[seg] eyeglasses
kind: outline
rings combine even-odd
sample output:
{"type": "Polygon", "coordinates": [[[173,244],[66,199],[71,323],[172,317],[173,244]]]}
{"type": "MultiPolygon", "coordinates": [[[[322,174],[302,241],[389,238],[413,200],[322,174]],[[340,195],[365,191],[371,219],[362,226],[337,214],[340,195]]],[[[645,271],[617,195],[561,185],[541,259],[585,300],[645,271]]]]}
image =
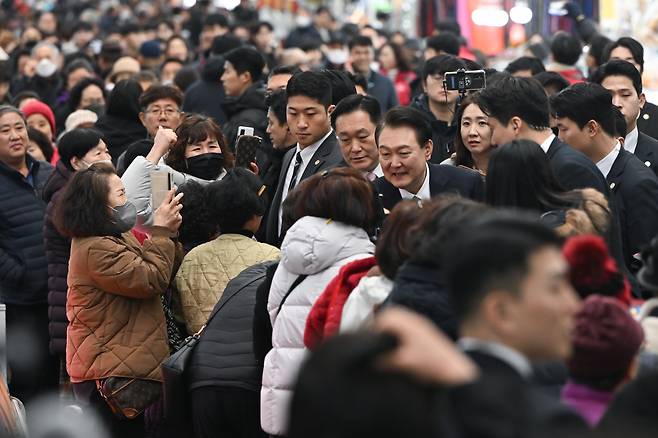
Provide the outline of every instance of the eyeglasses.
{"type": "Polygon", "coordinates": [[[172,107],[168,107],[164,108],[155,107],[146,110],[146,113],[153,116],[159,116],[163,111],[166,117],[171,117],[181,112],[179,109],[176,109],[172,107]]]}

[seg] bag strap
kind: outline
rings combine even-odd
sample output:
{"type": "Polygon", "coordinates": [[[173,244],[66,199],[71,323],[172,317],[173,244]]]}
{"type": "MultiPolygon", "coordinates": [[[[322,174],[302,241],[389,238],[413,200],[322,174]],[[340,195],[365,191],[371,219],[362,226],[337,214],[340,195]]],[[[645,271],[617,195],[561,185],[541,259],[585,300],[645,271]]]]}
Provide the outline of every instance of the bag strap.
{"type": "Polygon", "coordinates": [[[280,313],[285,302],[294,289],[306,279],[307,275],[299,275],[294,281],[291,285],[289,289],[284,296],[278,307],[277,315],[280,313]]]}

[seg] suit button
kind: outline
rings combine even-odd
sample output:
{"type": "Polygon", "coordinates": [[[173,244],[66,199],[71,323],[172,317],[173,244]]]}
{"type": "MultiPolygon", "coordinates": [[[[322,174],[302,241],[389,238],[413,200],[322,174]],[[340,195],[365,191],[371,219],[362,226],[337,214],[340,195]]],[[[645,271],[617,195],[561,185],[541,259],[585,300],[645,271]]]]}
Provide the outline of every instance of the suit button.
{"type": "Polygon", "coordinates": [[[616,184],[614,182],[610,184],[610,188],[611,190],[615,188],[616,184]]]}

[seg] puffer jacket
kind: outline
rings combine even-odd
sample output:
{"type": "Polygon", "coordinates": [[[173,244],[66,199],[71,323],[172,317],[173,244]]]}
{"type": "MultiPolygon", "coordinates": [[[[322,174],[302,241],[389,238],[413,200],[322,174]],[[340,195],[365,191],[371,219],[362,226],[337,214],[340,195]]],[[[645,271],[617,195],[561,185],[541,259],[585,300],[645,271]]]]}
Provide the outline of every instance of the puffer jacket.
{"type": "Polygon", "coordinates": [[[141,246],[129,231],[117,237],[111,236],[76,238],[72,239],[68,279],[67,316],[70,322],[68,327],[66,358],[67,370],[73,383],[110,377],[132,377],[162,381],[160,364],[169,354],[164,313],[159,295],[167,288],[172,272],[175,255],[175,246],[165,229],[154,227],[150,238],[141,246]]]}
{"type": "Polygon", "coordinates": [[[386,277],[382,275],[380,276],[366,277],[362,278],[358,285],[349,296],[343,307],[342,316],[340,322],[339,333],[347,333],[357,331],[364,325],[370,322],[374,318],[375,312],[387,298],[393,288],[394,283],[386,277]]]}
{"type": "Polygon", "coordinates": [[[11,305],[39,305],[47,303],[47,265],[43,242],[43,223],[46,205],[41,198],[45,184],[52,170],[52,166],[45,162],[37,161],[28,155],[26,161],[30,170],[31,184],[18,172],[0,161],[0,234],[0,302],[11,305]]]}
{"type": "MultiPolygon", "coordinates": [[[[159,206],[152,206],[151,172],[156,171],[166,171],[173,175],[173,182],[175,186],[179,187],[189,180],[193,180],[203,185],[209,184],[211,181],[204,180],[185,173],[179,172],[166,165],[162,159],[157,166],[150,162],[143,156],[137,156],[121,177],[123,183],[125,187],[127,198],[136,206],[138,219],[135,228],[141,232],[148,232],[148,227],[152,226],[154,210],[159,206]]],[[[222,171],[216,180],[221,180],[226,174],[226,169],[222,171]]]]}
{"type": "Polygon", "coordinates": [[[187,329],[189,333],[196,333],[206,322],[212,310],[221,297],[229,281],[236,277],[246,268],[265,261],[278,260],[280,252],[277,248],[264,243],[260,243],[250,237],[239,234],[223,234],[212,241],[198,246],[189,252],[185,257],[176,275],[175,283],[180,296],[187,329]]]}
{"type": "Polygon", "coordinates": [[[256,392],[260,390],[262,377],[262,364],[257,361],[254,352],[252,329],[257,288],[265,279],[269,267],[277,262],[263,262],[250,267],[241,272],[237,277],[230,281],[217,305],[218,309],[216,315],[203,331],[190,359],[188,378],[190,390],[208,386],[238,388],[256,392]]]}
{"type": "Polygon", "coordinates": [[[308,216],[301,219],[294,224],[287,233],[281,248],[281,261],[274,276],[268,302],[268,309],[273,327],[272,342],[273,348],[266,356],[263,374],[263,386],[261,390],[261,426],[264,431],[272,435],[285,435],[287,422],[288,409],[292,394],[292,389],[298,370],[307,353],[303,341],[304,331],[308,315],[315,301],[338,273],[342,266],[352,261],[369,257],[374,253],[374,245],[369,239],[365,230],[322,218],[308,216]],[[279,312],[279,305],[296,278],[301,275],[308,275],[290,294],[279,312]]]}
{"type": "Polygon", "coordinates": [[[44,245],[48,267],[48,288],[50,352],[64,357],[66,350],[66,333],[68,322],[66,315],[67,283],[68,265],[70,253],[71,242],[69,238],[61,235],[55,227],[52,221],[55,207],[59,193],[73,174],[60,160],[45,186],[43,198],[47,204],[44,222],[44,245]]]}

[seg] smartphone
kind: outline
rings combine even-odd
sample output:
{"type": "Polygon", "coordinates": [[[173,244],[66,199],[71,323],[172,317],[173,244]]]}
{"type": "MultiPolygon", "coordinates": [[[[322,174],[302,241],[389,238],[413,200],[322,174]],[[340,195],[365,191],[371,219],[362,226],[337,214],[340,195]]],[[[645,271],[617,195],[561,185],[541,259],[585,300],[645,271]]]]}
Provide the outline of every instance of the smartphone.
{"type": "Polygon", "coordinates": [[[162,203],[166,197],[167,193],[173,188],[173,175],[167,171],[161,170],[150,172],[151,185],[152,207],[153,210],[157,209],[162,203]]]}
{"type": "Polygon", "coordinates": [[[444,79],[447,90],[458,91],[463,92],[467,91],[484,89],[486,86],[486,72],[483,70],[477,70],[467,71],[462,69],[454,72],[446,72],[444,75],[444,79]]]}
{"type": "Polygon", "coordinates": [[[252,162],[255,162],[256,153],[261,144],[262,140],[261,138],[257,136],[244,134],[238,137],[236,148],[236,166],[249,169],[252,162]]]}
{"type": "Polygon", "coordinates": [[[237,134],[237,138],[238,138],[244,135],[248,135],[253,136],[254,134],[254,127],[240,126],[238,128],[237,134]]]}

